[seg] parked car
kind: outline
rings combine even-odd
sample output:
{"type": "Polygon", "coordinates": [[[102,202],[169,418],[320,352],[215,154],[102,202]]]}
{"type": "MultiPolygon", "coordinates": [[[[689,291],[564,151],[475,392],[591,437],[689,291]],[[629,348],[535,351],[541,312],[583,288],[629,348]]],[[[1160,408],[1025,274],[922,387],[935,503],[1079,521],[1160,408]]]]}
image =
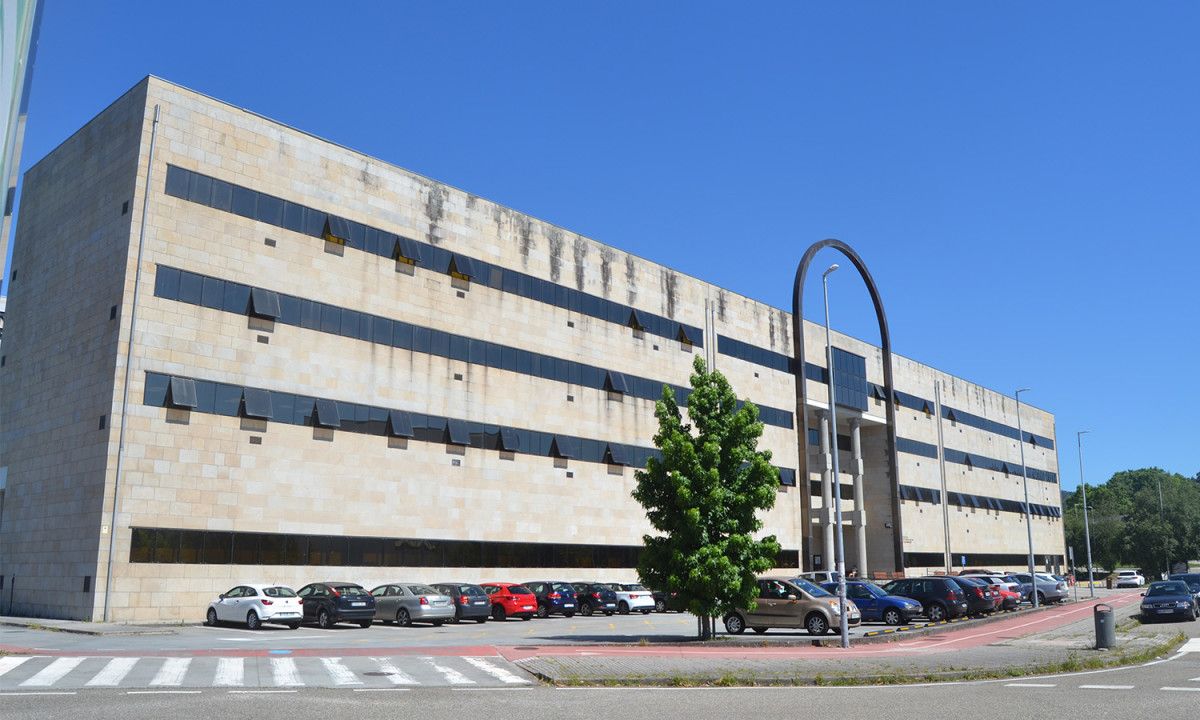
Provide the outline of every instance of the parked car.
{"type": "MultiPolygon", "coordinates": [[[[907,623],[922,612],[922,604],[914,599],[890,594],[871,582],[847,580],[846,585],[846,595],[859,609],[863,622],[883,622],[889,625],[899,625],[907,623]]],[[[831,594],[836,595],[838,591],[838,582],[823,583],[822,588],[831,594]]]]}
{"type": "Polygon", "coordinates": [[[536,596],[537,600],[536,616],[540,618],[545,618],[552,614],[560,614],[566,617],[573,617],[577,609],[577,600],[575,590],[570,583],[559,581],[533,581],[521,583],[526,587],[536,596]]]}
{"type": "Polygon", "coordinates": [[[250,630],[259,629],[263,623],[282,624],[294,630],[300,626],[303,616],[303,606],[293,589],[284,586],[255,584],[237,586],[219,595],[218,599],[210,603],[206,614],[207,624],[211,626],[223,622],[245,623],[250,630]]]}
{"type": "Polygon", "coordinates": [[[962,588],[968,607],[968,614],[974,616],[981,616],[990,614],[998,609],[1000,605],[1000,595],[998,591],[992,590],[988,583],[975,577],[963,576],[950,576],[949,579],[956,583],[962,588]]]}
{"type": "MultiPolygon", "coordinates": [[[[824,635],[832,628],[840,625],[841,606],[838,599],[822,588],[801,578],[792,579],[765,577],[758,579],[759,596],[754,610],[735,610],[724,617],[725,629],[732,634],[741,634],[748,626],[758,633],[763,633],[772,628],[804,628],[811,635],[824,635]]],[[[847,600],[847,621],[849,625],[858,625],[862,615],[852,601],[847,600]]]]}
{"type": "Polygon", "coordinates": [[[609,585],[617,597],[617,609],[620,614],[628,614],[632,611],[648,614],[654,610],[655,605],[653,597],[650,591],[640,584],[634,583],[613,583],[609,585]]]}
{"type": "Polygon", "coordinates": [[[617,608],[617,595],[609,586],[599,583],[579,581],[572,583],[575,590],[580,613],[585,616],[590,616],[595,612],[602,612],[608,616],[614,615],[617,608]]]}
{"type": "Polygon", "coordinates": [[[1140,616],[1143,623],[1166,619],[1197,620],[1200,616],[1200,612],[1195,595],[1184,581],[1159,581],[1151,583],[1146,592],[1142,593],[1143,597],[1140,607],[1140,616]]]}
{"type": "Polygon", "coordinates": [[[1014,610],[1018,607],[1022,599],[1022,595],[1020,591],[1020,583],[1014,579],[1006,576],[992,575],[965,575],[964,577],[980,580],[988,584],[1000,597],[999,609],[1007,611],[1014,610]]]}
{"type": "Polygon", "coordinates": [[[923,608],[922,614],[934,622],[961,617],[968,613],[968,604],[962,588],[946,576],[930,576],[921,578],[905,578],[891,581],[883,586],[884,590],[890,594],[912,598],[920,602],[923,608]]]}
{"type": "Polygon", "coordinates": [[[651,590],[652,596],[655,602],[655,611],[661,613],[669,611],[683,612],[686,609],[678,599],[678,595],[675,591],[651,590]]]}
{"type": "Polygon", "coordinates": [[[1196,597],[1198,602],[1200,602],[1200,573],[1184,573],[1180,574],[1172,574],[1167,578],[1172,581],[1180,581],[1185,582],[1196,597]]]}
{"type": "Polygon", "coordinates": [[[841,577],[838,572],[830,570],[822,570],[818,571],[811,571],[799,573],[797,577],[819,586],[829,582],[839,582],[841,577]]]}
{"type": "Polygon", "coordinates": [[[361,586],[354,583],[329,581],[312,583],[301,588],[296,594],[303,600],[303,618],[306,622],[315,620],[321,628],[329,628],[338,623],[345,622],[354,622],[365,628],[370,627],[374,618],[376,605],[374,597],[361,586]]]}
{"type": "Polygon", "coordinates": [[[1145,584],[1145,579],[1137,570],[1122,570],[1117,573],[1115,581],[1115,588],[1130,587],[1140,587],[1145,584]]]}
{"type": "Polygon", "coordinates": [[[487,595],[481,587],[475,584],[456,582],[458,583],[440,583],[431,585],[437,590],[450,597],[455,607],[454,621],[474,620],[478,623],[484,623],[491,616],[491,604],[487,595]]]}
{"type": "Polygon", "coordinates": [[[427,622],[439,626],[455,617],[455,606],[450,596],[428,585],[417,583],[392,583],[377,587],[370,592],[376,603],[375,619],[389,624],[394,621],[402,627],[409,627],[415,622],[427,622]]]}
{"type": "MultiPolygon", "coordinates": [[[[1048,603],[1061,602],[1069,598],[1069,593],[1065,583],[1057,580],[1045,573],[1035,573],[1037,580],[1036,588],[1039,605],[1048,603]]],[[[1033,587],[1031,577],[1028,573],[1011,573],[1013,577],[1021,583],[1021,592],[1024,599],[1032,603],[1033,587]]]]}
{"type": "Polygon", "coordinates": [[[519,584],[506,582],[492,582],[482,584],[483,591],[488,594],[491,605],[492,619],[496,621],[505,621],[509,616],[518,617],[528,622],[537,611],[537,598],[529,589],[519,584]]]}
{"type": "Polygon", "coordinates": [[[956,573],[959,575],[998,575],[1003,574],[998,571],[994,570],[979,568],[967,568],[956,573]]]}

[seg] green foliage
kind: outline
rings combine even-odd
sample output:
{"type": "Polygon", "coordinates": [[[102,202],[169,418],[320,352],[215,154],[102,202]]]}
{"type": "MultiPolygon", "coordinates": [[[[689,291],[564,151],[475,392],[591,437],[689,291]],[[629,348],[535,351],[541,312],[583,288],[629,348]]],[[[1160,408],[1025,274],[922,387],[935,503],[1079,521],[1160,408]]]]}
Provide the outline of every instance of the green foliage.
{"type": "MultiPolygon", "coordinates": [[[[1111,571],[1123,566],[1138,568],[1155,577],[1167,567],[1168,561],[1172,564],[1200,557],[1200,481],[1155,468],[1117,472],[1108,482],[1088,489],[1089,515],[1094,565],[1111,571]],[[1160,515],[1159,490],[1160,486],[1162,499],[1160,515]]],[[[1067,545],[1075,547],[1077,565],[1085,564],[1085,544],[1082,514],[1082,492],[1078,489],[1064,500],[1064,516],[1067,545]]]]}
{"type": "Polygon", "coordinates": [[[720,616],[735,608],[750,608],[757,596],[756,575],[774,567],[780,548],[773,535],[756,542],[751,536],[763,526],[756,513],[773,507],[779,480],[777,470],[770,464],[771,452],[756,450],[763,429],[756,407],[747,401],[740,409],[727,379],[717,371],[709,372],[702,358],[695,359],[687,410],[689,423],[685,422],[671,388],[665,387],[655,412],[660,426],[654,440],[663,457],[650,459],[645,469],[637,473],[633,496],[646,510],[647,518],[659,535],[643,537],[644,547],[638,569],[642,582],[653,587],[673,590],[689,611],[703,618],[720,616]]]}

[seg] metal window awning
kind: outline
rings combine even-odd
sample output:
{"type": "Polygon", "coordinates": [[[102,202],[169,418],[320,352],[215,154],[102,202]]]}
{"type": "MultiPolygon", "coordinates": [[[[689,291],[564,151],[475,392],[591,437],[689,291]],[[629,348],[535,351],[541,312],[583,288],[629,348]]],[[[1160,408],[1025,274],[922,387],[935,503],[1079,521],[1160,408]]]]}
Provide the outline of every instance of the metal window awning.
{"type": "Polygon", "coordinates": [[[275,320],[281,316],[279,296],[276,292],[269,290],[255,287],[251,289],[251,299],[250,310],[251,314],[263,318],[275,320]]]}
{"type": "Polygon", "coordinates": [[[345,219],[331,214],[326,216],[325,226],[323,232],[323,236],[325,240],[341,244],[344,244],[350,238],[349,222],[345,219]]]}
{"type": "Polygon", "coordinates": [[[612,392],[623,393],[628,393],[628,385],[625,377],[623,373],[612,371],[606,371],[605,389],[612,392]]]}
{"type": "Polygon", "coordinates": [[[249,418],[264,419],[272,419],[272,406],[270,393],[264,389],[244,388],[242,399],[242,406],[244,415],[249,418]]]}
{"type": "Polygon", "coordinates": [[[471,441],[470,434],[467,423],[465,421],[457,419],[448,419],[446,427],[446,435],[450,444],[461,445],[469,445],[471,441]]]}
{"type": "Polygon", "coordinates": [[[414,434],[413,425],[410,413],[399,410],[391,410],[389,414],[389,432],[392,436],[397,437],[413,438],[414,434]]]}
{"type": "Polygon", "coordinates": [[[451,256],[447,272],[454,273],[473,279],[479,277],[476,263],[472,258],[456,253],[451,256]]]}
{"type": "Polygon", "coordinates": [[[553,437],[550,448],[550,456],[567,459],[575,458],[574,448],[563,438],[557,435],[553,437]]]}
{"type": "Polygon", "coordinates": [[[421,244],[412,239],[402,236],[394,236],[395,238],[391,256],[393,260],[408,260],[415,264],[422,262],[421,244]]]}
{"type": "Polygon", "coordinates": [[[624,466],[629,465],[629,454],[626,446],[618,443],[609,443],[606,448],[605,455],[605,461],[610,464],[624,466]]]}
{"type": "Polygon", "coordinates": [[[189,378],[171,377],[168,388],[168,404],[174,407],[193,409],[198,405],[195,381],[189,378]]]}
{"type": "Polygon", "coordinates": [[[679,323],[677,327],[676,339],[681,342],[690,345],[695,343],[689,336],[683,324],[679,323]]]}
{"type": "Polygon", "coordinates": [[[641,321],[636,310],[632,309],[626,324],[634,330],[644,330],[644,325],[641,321]]]}
{"type": "Polygon", "coordinates": [[[502,451],[513,452],[517,452],[521,450],[520,443],[520,435],[515,428],[501,428],[499,442],[499,446],[502,451]]]}
{"type": "Polygon", "coordinates": [[[316,399],[314,421],[317,427],[332,428],[339,428],[341,424],[340,412],[336,402],[329,399],[316,399]]]}

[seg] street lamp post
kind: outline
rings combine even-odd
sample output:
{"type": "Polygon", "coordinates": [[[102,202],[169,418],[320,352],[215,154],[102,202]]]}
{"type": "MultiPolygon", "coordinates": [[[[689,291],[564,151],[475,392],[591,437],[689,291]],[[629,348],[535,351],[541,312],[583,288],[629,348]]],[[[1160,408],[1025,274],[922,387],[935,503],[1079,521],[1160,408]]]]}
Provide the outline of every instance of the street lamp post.
{"type": "Polygon", "coordinates": [[[1030,388],[1022,388],[1015,391],[1017,421],[1018,425],[1018,440],[1022,470],[1024,494],[1024,506],[1028,543],[1028,570],[1031,580],[1030,594],[1032,605],[1035,609],[1039,606],[1037,590],[1037,578],[1035,572],[1033,544],[1030,508],[1028,490],[1028,477],[1024,454],[1024,441],[1021,415],[1020,394],[1030,388]]]}
{"type": "MultiPolygon", "coordinates": [[[[1163,496],[1161,486],[1161,479],[1156,476],[1156,483],[1158,495],[1160,514],[1160,525],[1165,526],[1163,496]]],[[[1166,579],[1170,574],[1169,549],[1169,541],[1164,534],[1164,560],[1166,573],[1161,578],[1166,579]]]]}
{"type": "Polygon", "coordinates": [[[1085,533],[1086,556],[1089,582],[1090,597],[1095,598],[1094,586],[1093,566],[1090,537],[1090,530],[1086,484],[1084,473],[1081,439],[1083,434],[1088,434],[1089,430],[1077,431],[1077,442],[1079,457],[1080,479],[1082,492],[1083,514],[1085,533]]]}
{"type": "Polygon", "coordinates": [[[834,378],[834,364],[832,352],[828,290],[828,276],[840,267],[835,263],[822,274],[824,301],[827,350],[828,388],[832,458],[832,480],[835,515],[835,568],[838,574],[838,590],[841,648],[849,648],[848,624],[842,528],[842,518],[840,498],[839,457],[834,378]]]}

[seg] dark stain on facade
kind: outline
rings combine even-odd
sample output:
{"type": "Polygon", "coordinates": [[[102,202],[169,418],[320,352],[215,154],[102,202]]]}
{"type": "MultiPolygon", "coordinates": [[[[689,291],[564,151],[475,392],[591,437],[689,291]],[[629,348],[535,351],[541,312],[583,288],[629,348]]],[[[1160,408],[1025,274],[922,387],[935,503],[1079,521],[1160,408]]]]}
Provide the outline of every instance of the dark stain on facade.
{"type": "Polygon", "coordinates": [[[530,254],[534,246],[532,221],[529,217],[517,214],[516,217],[516,222],[523,267],[528,268],[530,254]]]}
{"type": "Polygon", "coordinates": [[[782,310],[776,309],[778,319],[777,321],[779,326],[781,339],[781,351],[785,352],[789,351],[790,320],[787,314],[782,310]]]}
{"type": "Polygon", "coordinates": [[[633,305],[637,295],[635,261],[633,255],[626,255],[625,262],[625,274],[627,285],[627,304],[633,305]]]}
{"type": "Polygon", "coordinates": [[[547,233],[549,245],[551,280],[556,283],[559,281],[561,274],[563,243],[564,243],[562,229],[555,227],[551,227],[547,233]]]}
{"type": "Polygon", "coordinates": [[[423,181],[422,186],[426,196],[424,211],[429,222],[427,237],[428,242],[437,245],[441,239],[435,231],[440,221],[444,218],[445,210],[445,204],[449,194],[448,189],[439,184],[423,181]]]}
{"type": "Polygon", "coordinates": [[[574,271],[576,288],[581,291],[584,289],[585,279],[585,271],[586,261],[589,249],[588,243],[583,237],[576,235],[573,244],[574,271]]]}
{"type": "Polygon", "coordinates": [[[601,246],[600,254],[601,256],[601,278],[603,293],[606,297],[610,294],[612,278],[612,264],[615,259],[615,252],[610,248],[606,246],[601,246]]]}
{"type": "Polygon", "coordinates": [[[769,312],[768,315],[769,343],[770,348],[774,349],[776,345],[776,340],[775,317],[773,312],[769,312]]]}
{"type": "Polygon", "coordinates": [[[674,319],[677,300],[678,282],[678,275],[672,270],[664,268],[661,271],[661,279],[662,289],[665,301],[665,312],[667,317],[674,319]]]}
{"type": "Polygon", "coordinates": [[[721,321],[725,321],[726,319],[727,293],[723,290],[718,290],[718,301],[717,306],[718,316],[721,321]]]}
{"type": "Polygon", "coordinates": [[[379,177],[370,172],[369,163],[365,163],[359,174],[359,179],[365,190],[370,192],[377,191],[381,186],[379,177]]]}

